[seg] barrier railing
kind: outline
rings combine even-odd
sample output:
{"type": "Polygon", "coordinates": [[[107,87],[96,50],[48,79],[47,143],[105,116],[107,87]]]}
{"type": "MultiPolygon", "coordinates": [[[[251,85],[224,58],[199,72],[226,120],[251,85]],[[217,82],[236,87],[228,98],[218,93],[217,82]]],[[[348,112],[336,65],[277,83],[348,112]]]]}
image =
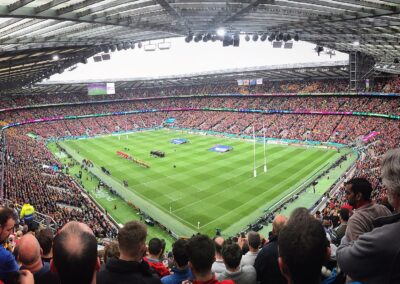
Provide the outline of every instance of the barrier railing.
{"type": "MultiPolygon", "coordinates": [[[[34,215],[34,222],[47,228],[51,229],[53,232],[54,233],[57,231],[58,227],[58,223],[51,217],[47,215],[36,211],[34,215]]],[[[10,204],[14,204],[18,211],[20,212],[22,208],[22,205],[13,203],[11,200],[5,199],[1,199],[2,203],[6,206],[9,207],[10,204]]]]}

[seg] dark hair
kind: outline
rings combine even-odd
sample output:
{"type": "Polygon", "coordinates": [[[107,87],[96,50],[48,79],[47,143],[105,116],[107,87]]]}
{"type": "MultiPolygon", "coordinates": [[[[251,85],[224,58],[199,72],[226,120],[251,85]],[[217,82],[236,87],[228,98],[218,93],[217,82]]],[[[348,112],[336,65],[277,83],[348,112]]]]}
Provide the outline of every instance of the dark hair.
{"type": "Polygon", "coordinates": [[[9,219],[13,219],[15,222],[14,214],[13,210],[7,207],[0,206],[0,226],[3,227],[4,227],[6,223],[7,223],[9,219]]]}
{"type": "Polygon", "coordinates": [[[215,245],[213,241],[209,237],[205,235],[195,235],[188,241],[187,248],[187,252],[189,260],[194,268],[197,272],[202,274],[210,272],[213,263],[215,259],[215,245]]]}
{"type": "Polygon", "coordinates": [[[288,273],[295,284],[309,283],[313,283],[318,281],[321,275],[321,269],[325,259],[328,245],[326,235],[321,223],[309,214],[308,210],[305,208],[298,208],[293,211],[287,223],[281,231],[278,240],[279,254],[288,269],[288,273]]]}
{"type": "Polygon", "coordinates": [[[162,253],[165,247],[165,242],[163,243],[160,239],[156,238],[152,238],[149,242],[148,245],[148,249],[149,253],[153,255],[157,255],[160,253],[162,253]]]}
{"type": "Polygon", "coordinates": [[[240,264],[241,259],[242,257],[242,253],[241,249],[239,245],[235,243],[231,243],[233,244],[225,244],[223,247],[222,252],[223,260],[227,267],[232,269],[237,268],[240,264]]]}
{"type": "Polygon", "coordinates": [[[146,241],[147,234],[147,230],[146,226],[142,223],[138,221],[130,221],[125,224],[123,228],[119,231],[118,235],[118,239],[119,247],[120,251],[134,257],[139,257],[142,252],[139,251],[140,245],[146,241]]]}
{"type": "Polygon", "coordinates": [[[53,261],[58,273],[61,283],[91,283],[96,266],[97,260],[97,242],[94,235],[81,229],[77,223],[64,229],[63,229],[55,236],[53,246],[53,261]]]}
{"type": "Polygon", "coordinates": [[[365,200],[370,200],[372,191],[372,187],[370,183],[367,179],[363,178],[353,178],[346,183],[346,185],[351,185],[351,189],[354,194],[361,193],[362,195],[362,199],[365,200]]]}
{"type": "Polygon", "coordinates": [[[339,212],[340,217],[346,222],[349,220],[349,210],[346,208],[341,208],[339,212]]]}
{"type": "Polygon", "coordinates": [[[248,234],[248,243],[251,248],[258,249],[260,247],[261,243],[261,238],[259,234],[259,233],[252,231],[251,230],[248,234]]]}
{"type": "Polygon", "coordinates": [[[106,263],[109,258],[114,258],[118,259],[120,255],[119,246],[117,241],[111,241],[106,247],[105,245],[104,258],[104,263],[106,263]]]}
{"type": "Polygon", "coordinates": [[[53,234],[51,230],[46,228],[39,231],[36,235],[36,237],[42,249],[44,255],[50,253],[53,243],[53,234]]]}
{"type": "Polygon", "coordinates": [[[188,241],[183,239],[179,239],[173,244],[172,249],[172,253],[175,261],[178,265],[178,266],[182,267],[187,265],[189,260],[186,249],[186,244],[187,246],[188,241]]]}

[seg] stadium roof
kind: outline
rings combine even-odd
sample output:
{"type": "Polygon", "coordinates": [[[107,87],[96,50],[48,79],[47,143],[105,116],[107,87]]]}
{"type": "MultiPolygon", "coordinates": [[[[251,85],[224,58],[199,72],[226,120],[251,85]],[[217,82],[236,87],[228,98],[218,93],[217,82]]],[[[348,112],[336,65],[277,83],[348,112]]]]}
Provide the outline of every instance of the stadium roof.
{"type": "Polygon", "coordinates": [[[344,52],[358,51],[374,57],[376,63],[399,65],[400,51],[399,39],[400,35],[400,0],[383,1],[379,0],[264,0],[228,1],[218,2],[210,0],[202,1],[179,0],[24,0],[0,0],[0,89],[11,88],[31,84],[73,65],[99,52],[115,49],[126,49],[145,41],[188,35],[212,35],[220,26],[233,33],[266,34],[288,39],[287,34],[292,38],[298,35],[299,39],[344,52]],[[57,61],[51,57],[56,54],[60,57],[57,61]]]}
{"type": "MultiPolygon", "coordinates": [[[[333,62],[316,63],[300,64],[290,64],[236,69],[230,69],[210,72],[194,73],[178,76],[152,77],[133,79],[119,79],[101,80],[104,82],[115,82],[116,89],[120,91],[126,89],[164,87],[173,87],[199,85],[209,84],[234,83],[239,79],[252,79],[263,78],[269,81],[315,79],[348,79],[348,61],[337,61],[333,62]]],[[[88,80],[84,81],[67,81],[59,82],[55,81],[40,83],[30,90],[33,93],[49,93],[72,92],[87,92],[87,84],[93,82],[98,82],[98,80],[88,80]]]]}

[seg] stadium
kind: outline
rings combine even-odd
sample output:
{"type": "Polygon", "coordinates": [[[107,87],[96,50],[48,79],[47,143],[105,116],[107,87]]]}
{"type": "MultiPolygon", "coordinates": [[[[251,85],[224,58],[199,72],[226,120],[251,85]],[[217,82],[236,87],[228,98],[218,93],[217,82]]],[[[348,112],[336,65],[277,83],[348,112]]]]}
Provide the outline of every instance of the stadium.
{"type": "MultiPolygon", "coordinates": [[[[193,244],[193,239],[213,238],[217,261],[225,265],[222,271],[212,271],[220,283],[232,279],[237,283],[269,283],[263,277],[266,269],[258,267],[256,255],[278,239],[277,226],[279,215],[289,219],[286,227],[300,233],[308,223],[325,233],[334,255],[327,263],[320,263],[330,271],[303,282],[292,267],[280,269],[283,283],[319,283],[337,275],[363,283],[399,283],[399,272],[392,272],[383,280],[369,271],[352,270],[343,259],[346,242],[335,242],[338,228],[347,223],[342,217],[342,209],[347,210],[348,228],[344,240],[354,241],[380,230],[379,219],[399,209],[393,197],[400,186],[388,181],[396,174],[396,162],[387,162],[389,150],[399,148],[400,141],[399,10],[397,1],[235,1],[231,2],[145,1],[7,0],[0,3],[0,146],[1,238],[9,219],[2,212],[12,208],[15,231],[5,237],[3,251],[13,251],[22,270],[30,270],[38,283],[46,282],[23,262],[25,237],[29,230],[39,236],[41,230],[48,230],[53,236],[62,235],[74,221],[84,224],[95,238],[98,256],[107,255],[110,245],[116,243],[124,260],[124,234],[129,233],[130,223],[139,231],[146,227],[147,248],[136,262],[141,263],[144,252],[155,279],[177,274],[181,266],[169,253],[181,239],[193,244]],[[275,49],[296,49],[296,44],[302,41],[313,44],[314,55],[334,57],[336,52],[348,54],[348,60],[270,65],[151,77],[68,80],[50,80],[87,66],[110,60],[118,53],[141,49],[145,52],[159,52],[170,49],[175,37],[188,46],[217,43],[225,48],[239,48],[249,42],[259,42],[275,49]],[[239,245],[241,262],[251,252],[254,235],[261,239],[250,266],[256,279],[244,280],[230,270],[229,250],[239,245]],[[358,212],[367,205],[378,207],[362,226],[364,231],[351,240],[358,212]],[[349,197],[359,181],[370,192],[354,203],[349,197]],[[161,253],[153,253],[150,240],[163,243],[161,253]],[[302,214],[299,208],[306,208],[308,216],[295,223],[293,215],[302,214]],[[218,244],[218,238],[224,239],[224,245],[218,244]]],[[[180,279],[201,282],[203,268],[197,267],[194,245],[186,251],[192,276],[180,279]]],[[[62,262],[54,262],[59,270],[54,283],[85,283],[72,278],[73,268],[63,276],[62,262]]],[[[296,258],[293,248],[285,255],[283,236],[280,257],[290,267],[287,257],[296,258]]],[[[9,271],[0,270],[0,280],[8,284],[9,271]]],[[[108,279],[104,271],[97,274],[97,281],[108,279]]],[[[302,247],[302,237],[291,237],[302,247]]],[[[389,259],[396,271],[399,261],[389,259]]],[[[56,239],[51,250],[56,258],[56,239]]],[[[304,271],[315,265],[304,263],[304,271]]],[[[367,255],[365,259],[375,260],[374,255],[367,255]]],[[[101,257],[104,266],[107,272],[107,262],[101,257]]]]}

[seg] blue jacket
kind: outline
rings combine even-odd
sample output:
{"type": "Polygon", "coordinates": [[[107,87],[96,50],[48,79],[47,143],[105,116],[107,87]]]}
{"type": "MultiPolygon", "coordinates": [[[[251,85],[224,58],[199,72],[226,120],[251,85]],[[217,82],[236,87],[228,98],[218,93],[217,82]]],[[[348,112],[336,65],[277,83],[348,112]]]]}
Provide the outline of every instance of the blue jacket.
{"type": "Polygon", "coordinates": [[[182,270],[180,270],[176,268],[172,268],[172,270],[173,274],[161,278],[161,282],[164,284],[181,284],[183,280],[184,281],[190,279],[194,278],[193,277],[191,270],[187,267],[186,269],[182,270]]]}
{"type": "Polygon", "coordinates": [[[15,272],[19,270],[19,267],[12,253],[5,249],[4,247],[0,245],[0,280],[5,281],[9,275],[10,273],[15,272]]]}

